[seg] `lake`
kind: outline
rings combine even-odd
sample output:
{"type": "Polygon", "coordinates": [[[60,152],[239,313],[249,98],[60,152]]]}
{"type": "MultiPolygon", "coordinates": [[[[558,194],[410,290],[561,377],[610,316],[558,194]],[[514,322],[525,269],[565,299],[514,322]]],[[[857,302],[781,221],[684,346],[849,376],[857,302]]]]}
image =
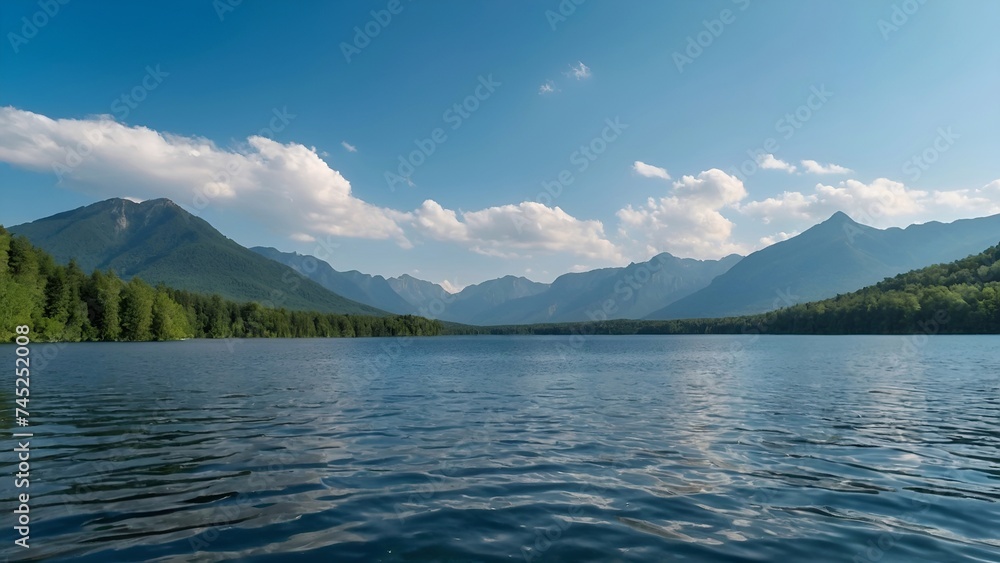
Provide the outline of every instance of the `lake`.
{"type": "MultiPolygon", "coordinates": [[[[1000,561],[1000,338],[987,336],[911,337],[704,336],[536,337],[268,340],[32,345],[31,549],[13,546],[14,439],[3,460],[2,492],[8,557],[89,561],[806,561],[1000,561]]],[[[12,429],[13,376],[0,390],[5,428],[12,429]]],[[[13,346],[1,346],[0,359],[13,366],[13,346]]]]}

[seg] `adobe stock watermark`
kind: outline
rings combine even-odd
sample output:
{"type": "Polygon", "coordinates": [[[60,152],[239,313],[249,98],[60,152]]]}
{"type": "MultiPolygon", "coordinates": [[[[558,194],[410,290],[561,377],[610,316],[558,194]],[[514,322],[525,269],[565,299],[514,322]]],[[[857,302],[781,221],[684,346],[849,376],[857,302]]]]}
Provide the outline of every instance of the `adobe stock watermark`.
{"type": "Polygon", "coordinates": [[[317,239],[312,256],[308,256],[301,262],[301,269],[292,267],[287,271],[283,273],[281,280],[284,285],[289,287],[289,291],[278,289],[271,289],[270,298],[259,302],[261,306],[270,309],[278,309],[282,307],[292,293],[298,289],[304,279],[309,279],[310,274],[315,273],[319,266],[319,260],[329,261],[335,249],[340,248],[340,244],[332,240],[332,236],[327,236],[326,239],[317,239]]]}
{"type": "Polygon", "coordinates": [[[197,554],[204,551],[219,538],[224,531],[232,529],[233,525],[248,518],[247,513],[256,514],[262,509],[255,505],[273,487],[278,486],[279,476],[293,461],[288,453],[272,454],[276,459],[263,456],[256,458],[259,466],[264,467],[265,460],[269,460],[265,470],[258,469],[249,471],[245,484],[246,488],[254,492],[249,494],[243,490],[234,495],[227,495],[225,503],[216,503],[205,520],[206,524],[195,528],[196,533],[187,538],[192,553],[197,554]]]}
{"type": "MultiPolygon", "coordinates": [[[[569,163],[575,166],[576,174],[580,174],[586,171],[594,161],[607,151],[609,146],[619,139],[621,135],[630,126],[621,122],[620,117],[607,118],[603,121],[605,125],[601,132],[586,143],[581,145],[569,155],[569,163]]],[[[561,196],[565,188],[573,184],[576,179],[574,172],[568,167],[559,172],[554,180],[546,180],[541,182],[542,189],[535,197],[534,201],[550,207],[556,198],[561,196]]],[[[516,215],[511,218],[515,223],[516,228],[520,231],[525,222],[521,217],[516,215]]]]}
{"type": "Polygon", "coordinates": [[[942,154],[950,150],[960,136],[952,131],[952,127],[941,127],[937,129],[937,134],[931,144],[922,151],[914,155],[903,164],[902,171],[910,180],[915,181],[919,180],[923,173],[927,171],[934,163],[938,161],[942,154]]]}
{"type": "Polygon", "coordinates": [[[418,508],[427,506],[434,496],[447,490],[448,479],[453,477],[464,468],[461,463],[455,460],[455,456],[462,457],[481,445],[493,443],[497,439],[496,429],[510,422],[509,415],[503,416],[499,415],[500,410],[490,410],[487,419],[479,423],[466,424],[468,433],[464,435],[445,451],[437,453],[438,459],[444,459],[439,470],[435,473],[425,472],[427,483],[415,486],[404,501],[395,503],[394,510],[396,518],[404,526],[407,518],[416,514],[418,508]]]}
{"type": "Polygon", "coordinates": [[[102,143],[112,127],[125,119],[158,87],[170,73],[163,71],[160,64],[145,66],[146,73],[136,86],[112,100],[110,109],[118,120],[102,118],[98,122],[98,127],[87,132],[86,138],[74,147],[68,149],[62,162],[56,162],[52,163],[52,169],[59,182],[90,155],[96,147],[102,143]]]}
{"type": "MultiPolygon", "coordinates": [[[[525,563],[530,563],[534,560],[542,558],[549,549],[562,537],[563,533],[569,530],[581,517],[584,511],[584,506],[580,504],[573,504],[567,510],[565,516],[553,514],[549,516],[552,521],[547,527],[534,527],[534,541],[523,544],[520,550],[521,557],[525,563]]],[[[584,497],[603,494],[609,490],[610,486],[597,485],[592,482],[586,482],[575,496],[584,497]]],[[[615,459],[610,468],[610,472],[619,472],[629,467],[623,463],[619,459],[615,459]]]]}
{"type": "Polygon", "coordinates": [[[888,41],[891,34],[897,32],[910,21],[910,17],[917,13],[922,6],[926,3],[926,0],[905,0],[902,2],[893,4],[889,19],[878,19],[877,25],[884,41],[888,41]]]}
{"type": "MultiPolygon", "coordinates": [[[[854,555],[850,562],[855,563],[875,563],[883,560],[886,554],[896,546],[898,541],[907,535],[907,530],[903,529],[896,531],[889,529],[879,534],[877,538],[868,540],[865,547],[854,555]]],[[[928,511],[931,505],[918,499],[910,498],[905,502],[909,505],[908,509],[900,514],[898,518],[909,516],[918,516],[928,511]]]]}
{"type": "Polygon", "coordinates": [[[40,0],[36,3],[39,9],[33,13],[30,17],[26,16],[21,18],[21,24],[20,33],[10,32],[7,35],[8,40],[15,54],[19,53],[22,46],[28,44],[30,40],[34,39],[42,29],[48,25],[52,19],[56,17],[60,12],[63,6],[67,5],[70,0],[40,0]]]}
{"type": "Polygon", "coordinates": [[[567,21],[568,17],[576,13],[577,7],[585,3],[587,0],[560,0],[555,10],[549,9],[543,13],[552,30],[556,31],[558,25],[567,21]]]}
{"type": "Polygon", "coordinates": [[[235,11],[235,8],[242,4],[243,0],[213,0],[212,5],[220,22],[223,22],[228,13],[235,11]]]}
{"type": "MultiPolygon", "coordinates": [[[[415,185],[411,178],[416,169],[423,165],[431,155],[437,151],[440,145],[448,140],[448,134],[443,127],[437,127],[431,131],[428,136],[422,139],[413,139],[416,149],[407,154],[398,156],[398,164],[396,172],[385,170],[384,177],[390,190],[394,192],[397,184],[403,184],[411,187],[415,185]]],[[[460,101],[455,103],[442,113],[442,119],[446,125],[450,125],[450,130],[455,131],[462,127],[471,116],[480,109],[481,105],[491,97],[502,84],[494,80],[492,73],[485,76],[480,75],[473,92],[460,101]]]]}
{"type": "MultiPolygon", "coordinates": [[[[735,362],[738,355],[744,351],[746,347],[755,344],[760,338],[761,334],[766,334],[769,327],[767,323],[762,321],[755,326],[749,327],[744,326],[741,331],[741,335],[750,337],[746,343],[735,341],[730,345],[727,359],[729,363],[735,362]]],[[[791,287],[787,287],[783,290],[777,288],[774,293],[775,297],[772,301],[771,310],[776,310],[792,306],[801,302],[802,300],[801,296],[793,294],[791,287]]]]}
{"type": "Polygon", "coordinates": [[[111,106],[111,110],[119,120],[125,120],[130,115],[131,111],[135,109],[148,97],[149,93],[155,90],[164,80],[170,74],[161,70],[161,65],[157,64],[155,67],[151,66],[146,67],[146,73],[139,83],[128,92],[123,94],[112,102],[111,106]]]}
{"type": "MultiPolygon", "coordinates": [[[[834,95],[833,92],[828,91],[825,84],[811,86],[806,101],[793,111],[787,113],[775,122],[774,129],[785,141],[789,140],[811,119],[817,114],[834,95]]],[[[727,172],[745,182],[748,177],[754,175],[760,168],[759,159],[766,154],[776,154],[782,146],[775,137],[768,137],[762,142],[760,147],[756,149],[747,149],[746,153],[749,157],[740,164],[738,168],[729,168],[727,172]]]]}
{"type": "Polygon", "coordinates": [[[653,280],[656,273],[662,270],[667,260],[665,256],[660,254],[655,261],[651,260],[640,265],[631,272],[626,272],[614,285],[613,294],[595,306],[587,310],[585,314],[591,323],[574,323],[571,329],[568,344],[557,343],[556,347],[559,351],[560,359],[564,361],[568,358],[569,351],[580,351],[589,337],[595,335],[597,329],[595,323],[606,321],[610,319],[609,315],[617,314],[620,302],[633,300],[636,292],[653,280]]]}
{"type": "MultiPolygon", "coordinates": [[[[191,206],[196,214],[208,207],[213,199],[220,197],[223,193],[223,187],[230,186],[232,181],[242,170],[244,158],[235,158],[228,161],[224,169],[214,174],[210,181],[199,187],[195,188],[191,206]]],[[[276,107],[272,108],[272,115],[267,126],[259,130],[255,135],[273,140],[275,135],[285,130],[290,123],[298,116],[289,112],[287,106],[283,106],[280,110],[276,107]]]]}
{"type": "MultiPolygon", "coordinates": [[[[717,18],[701,21],[704,29],[693,35],[689,35],[686,39],[686,43],[683,51],[673,51],[672,59],[679,73],[683,73],[684,67],[691,64],[705,52],[724,32],[727,26],[732,24],[736,21],[737,13],[728,8],[720,11],[717,18]]],[[[751,0],[732,0],[741,13],[749,7],[751,0]]]]}
{"type": "Polygon", "coordinates": [[[370,11],[371,19],[361,26],[353,27],[354,35],[351,42],[341,42],[339,47],[347,63],[351,63],[354,56],[360,55],[362,51],[370,45],[374,39],[380,35],[384,29],[390,25],[396,15],[401,14],[404,8],[401,0],[389,0],[384,9],[370,11]]]}
{"type": "Polygon", "coordinates": [[[600,307],[588,310],[586,314],[589,319],[594,322],[609,320],[609,315],[616,315],[621,301],[628,302],[634,298],[635,293],[651,281],[656,273],[662,270],[668,260],[665,254],[658,254],[655,263],[651,260],[640,265],[632,272],[626,274],[614,284],[613,291],[613,296],[602,302],[600,307]]]}

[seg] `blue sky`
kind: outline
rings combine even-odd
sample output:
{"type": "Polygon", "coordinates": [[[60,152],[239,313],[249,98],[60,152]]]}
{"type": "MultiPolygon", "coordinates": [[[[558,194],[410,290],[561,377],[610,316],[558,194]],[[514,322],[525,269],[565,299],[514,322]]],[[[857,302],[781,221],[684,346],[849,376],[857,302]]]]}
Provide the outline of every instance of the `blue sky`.
{"type": "Polygon", "coordinates": [[[882,227],[1000,213],[1000,136],[1000,39],[995,32],[1000,4],[988,0],[952,2],[846,0],[837,2],[738,0],[693,2],[566,0],[496,1],[242,2],[232,7],[228,0],[98,4],[6,1],[0,9],[0,224],[14,225],[110,197],[169,197],[245,246],[263,245],[325,256],[335,268],[392,276],[404,273],[458,287],[511,273],[546,282],[563,272],[643,261],[660,251],[703,259],[750,252],[799,232],[841,209],[863,223],[882,227]]]}

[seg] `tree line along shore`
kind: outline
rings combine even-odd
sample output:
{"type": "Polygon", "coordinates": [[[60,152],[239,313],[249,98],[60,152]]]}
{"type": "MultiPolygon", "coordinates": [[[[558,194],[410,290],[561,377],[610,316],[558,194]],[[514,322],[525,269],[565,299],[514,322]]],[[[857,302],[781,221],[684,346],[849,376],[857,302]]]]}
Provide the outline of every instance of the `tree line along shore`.
{"type": "Polygon", "coordinates": [[[1000,246],[994,246],[977,255],[904,273],[851,293],[755,315],[722,318],[655,321],[626,319],[591,322],[478,327],[438,321],[411,315],[361,315],[324,313],[267,307],[255,302],[240,303],[220,297],[148,284],[136,277],[125,282],[112,272],[96,270],[88,275],[72,261],[64,266],[23,237],[13,236],[0,226],[0,342],[11,342],[16,325],[31,325],[34,341],[154,341],[193,338],[276,338],[534,334],[539,335],[612,334],[1000,334],[1000,246]]]}

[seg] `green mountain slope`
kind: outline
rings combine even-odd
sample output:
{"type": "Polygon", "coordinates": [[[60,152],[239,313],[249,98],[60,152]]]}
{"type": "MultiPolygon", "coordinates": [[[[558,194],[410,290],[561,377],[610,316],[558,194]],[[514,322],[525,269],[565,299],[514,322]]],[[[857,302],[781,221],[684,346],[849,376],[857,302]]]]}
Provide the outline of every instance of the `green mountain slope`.
{"type": "Polygon", "coordinates": [[[72,260],[66,265],[57,264],[51,255],[34,246],[24,237],[12,236],[0,225],[0,342],[9,342],[17,335],[29,337],[32,342],[59,341],[137,341],[214,338],[426,336],[441,332],[440,322],[413,316],[365,316],[266,308],[257,303],[240,303],[225,300],[217,295],[208,295],[160,286],[153,288],[137,277],[125,282],[115,275],[96,270],[88,276],[72,260]]]}
{"type": "Polygon", "coordinates": [[[253,247],[249,249],[260,255],[288,266],[334,293],[364,304],[397,314],[415,314],[417,309],[396,293],[383,276],[373,276],[354,270],[343,272],[335,270],[328,263],[313,256],[289,252],[283,252],[271,247],[253,247]]]}
{"type": "Polygon", "coordinates": [[[188,213],[166,198],[139,203],[115,198],[11,228],[12,233],[23,236],[64,264],[74,258],[83,271],[112,269],[125,280],[137,276],[148,282],[201,293],[213,293],[235,301],[257,301],[270,306],[333,313],[381,315],[383,311],[339,296],[304,278],[286,266],[256,254],[224,236],[205,221],[188,213]]]}
{"type": "Polygon", "coordinates": [[[898,275],[861,290],[822,301],[797,305],[761,316],[758,321],[768,332],[858,334],[877,333],[1000,333],[1000,246],[994,246],[981,253],[949,263],[936,265],[898,275]]]}
{"type": "Polygon", "coordinates": [[[858,224],[839,211],[826,221],[807,230],[799,235],[751,254],[702,289],[649,315],[649,319],[713,318],[753,314],[801,303],[823,299],[862,288],[899,273],[957,259],[979,251],[1000,239],[1000,215],[959,221],[947,224],[936,222],[882,230],[858,224]]]}

